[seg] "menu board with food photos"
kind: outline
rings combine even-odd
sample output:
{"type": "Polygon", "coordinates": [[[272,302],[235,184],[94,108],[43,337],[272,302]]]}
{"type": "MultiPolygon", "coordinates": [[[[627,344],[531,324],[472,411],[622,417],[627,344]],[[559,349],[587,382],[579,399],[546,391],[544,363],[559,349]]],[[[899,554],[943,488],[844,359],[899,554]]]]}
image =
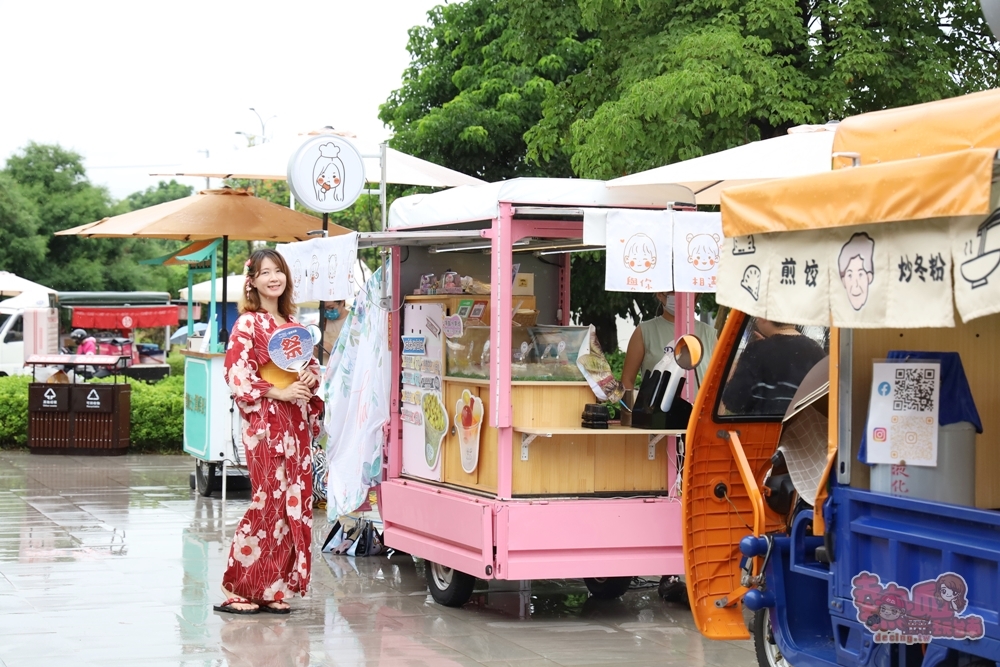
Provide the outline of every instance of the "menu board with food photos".
{"type": "Polygon", "coordinates": [[[402,354],[401,417],[403,423],[402,472],[407,475],[440,482],[442,478],[441,456],[443,440],[449,429],[449,416],[444,404],[442,377],[444,373],[444,306],[439,303],[412,303],[406,305],[403,314],[401,345],[402,354]]]}

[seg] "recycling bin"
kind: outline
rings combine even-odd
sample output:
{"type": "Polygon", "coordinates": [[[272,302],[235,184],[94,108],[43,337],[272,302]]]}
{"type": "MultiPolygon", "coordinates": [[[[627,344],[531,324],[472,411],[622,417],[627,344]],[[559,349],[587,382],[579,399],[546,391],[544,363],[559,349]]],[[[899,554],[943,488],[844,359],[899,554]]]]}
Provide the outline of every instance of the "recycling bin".
{"type": "Polygon", "coordinates": [[[30,383],[29,388],[28,446],[32,454],[121,455],[127,453],[130,439],[130,384],[64,384],[30,383]]]}

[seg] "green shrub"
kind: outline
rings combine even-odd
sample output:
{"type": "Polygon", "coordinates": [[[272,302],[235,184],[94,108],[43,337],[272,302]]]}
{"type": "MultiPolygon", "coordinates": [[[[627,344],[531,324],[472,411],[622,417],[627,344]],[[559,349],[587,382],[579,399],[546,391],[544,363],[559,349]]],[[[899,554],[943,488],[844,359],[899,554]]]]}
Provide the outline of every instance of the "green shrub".
{"type": "Polygon", "coordinates": [[[0,448],[25,448],[27,444],[28,398],[28,386],[31,381],[31,376],[9,376],[0,378],[0,448]]]}
{"type": "MultiPolygon", "coordinates": [[[[184,376],[171,376],[152,385],[138,380],[131,382],[131,438],[130,451],[134,453],[181,453],[183,445],[184,376]]],[[[27,447],[28,387],[31,380],[30,376],[0,377],[0,448],[10,449],[27,447]]]]}
{"type": "Polygon", "coordinates": [[[183,377],[185,370],[185,358],[180,352],[182,346],[174,346],[169,353],[166,360],[170,367],[170,372],[171,376],[179,376],[183,377]]]}
{"type": "Polygon", "coordinates": [[[130,451],[137,453],[153,452],[166,453],[181,453],[183,446],[184,377],[172,375],[151,385],[137,380],[131,383],[131,440],[130,451]]]}

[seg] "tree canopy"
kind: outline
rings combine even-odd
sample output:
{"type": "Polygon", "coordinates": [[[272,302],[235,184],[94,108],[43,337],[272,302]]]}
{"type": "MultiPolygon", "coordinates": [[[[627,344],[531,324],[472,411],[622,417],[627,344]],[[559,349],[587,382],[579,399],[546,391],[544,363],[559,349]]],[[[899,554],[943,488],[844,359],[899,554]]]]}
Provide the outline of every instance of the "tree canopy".
{"type": "Polygon", "coordinates": [[[54,232],[190,194],[191,188],[172,181],[131,195],[121,202],[114,202],[108,191],[88,181],[81,155],[56,145],[32,143],[7,159],[5,168],[0,171],[0,268],[59,290],[141,290],[174,291],[184,283],[183,272],[169,267],[151,267],[138,264],[139,260],[158,256],[178,246],[176,242],[136,239],[94,239],[54,236],[54,232]]]}
{"type": "MultiPolygon", "coordinates": [[[[744,0],[469,0],[432,9],[426,25],[412,28],[408,47],[412,58],[401,85],[381,108],[380,118],[394,130],[393,147],[490,181],[526,175],[609,179],[783,133],[796,124],[825,122],[868,111],[929,101],[995,86],[1000,82],[1000,48],[983,20],[977,0],[744,0]]],[[[604,284],[600,258],[573,255],[572,307],[583,322],[606,328],[616,315],[638,319],[650,306],[625,298],[585,299],[604,284]]],[[[603,331],[603,343],[614,337],[603,331]]]]}
{"type": "MultiPolygon", "coordinates": [[[[998,85],[1000,50],[981,14],[977,0],[943,1],[853,0],[849,3],[805,0],[580,0],[582,28],[594,30],[601,45],[586,71],[570,76],[551,91],[544,104],[543,119],[527,131],[529,156],[543,162],[568,153],[577,176],[611,178],[778,135],[797,124],[827,122],[864,112],[935,100],[998,85]]],[[[503,0],[512,4],[535,5],[535,0],[503,0]]]]}

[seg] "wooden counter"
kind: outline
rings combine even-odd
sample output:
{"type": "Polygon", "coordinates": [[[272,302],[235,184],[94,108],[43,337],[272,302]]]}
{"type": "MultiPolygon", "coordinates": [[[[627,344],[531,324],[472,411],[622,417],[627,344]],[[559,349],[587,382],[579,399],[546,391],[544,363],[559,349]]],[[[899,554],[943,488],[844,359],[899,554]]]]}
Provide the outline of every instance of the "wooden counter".
{"type": "MultiPolygon", "coordinates": [[[[514,496],[663,492],[669,488],[668,467],[672,453],[668,436],[683,435],[683,430],[646,430],[617,426],[604,430],[585,429],[581,425],[583,405],[598,402],[587,382],[533,382],[512,382],[511,393],[515,439],[512,455],[513,468],[512,491],[514,496]]],[[[488,493],[497,492],[497,431],[487,425],[491,407],[487,380],[445,377],[443,392],[450,413],[465,390],[483,400],[485,415],[480,444],[479,466],[472,474],[465,473],[461,465],[458,437],[453,427],[443,441],[443,482],[488,493]]]]}

